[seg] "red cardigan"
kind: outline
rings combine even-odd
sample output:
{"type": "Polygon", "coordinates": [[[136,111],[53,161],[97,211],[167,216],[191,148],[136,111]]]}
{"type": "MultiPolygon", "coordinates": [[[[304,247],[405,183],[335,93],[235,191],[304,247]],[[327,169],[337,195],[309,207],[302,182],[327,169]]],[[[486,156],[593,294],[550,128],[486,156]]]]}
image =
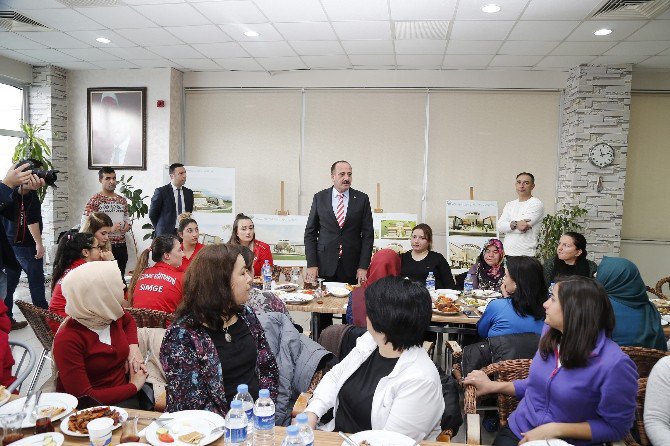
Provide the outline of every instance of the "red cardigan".
{"type": "Polygon", "coordinates": [[[255,255],[253,266],[254,272],[254,276],[260,276],[262,267],[264,264],[265,260],[268,260],[270,265],[273,266],[273,259],[271,250],[269,245],[259,240],[254,240],[254,257],[255,255]]]}
{"type": "Polygon", "coordinates": [[[11,321],[7,314],[7,307],[1,299],[0,302],[0,384],[7,387],[17,379],[12,374],[12,366],[14,365],[14,361],[11,349],[9,345],[9,333],[11,330],[11,321]]]}
{"type": "MultiPolygon", "coordinates": [[[[198,253],[205,245],[201,243],[197,243],[193,252],[190,258],[189,258],[184,255],[181,266],[179,268],[180,271],[185,272],[187,268],[198,253]]],[[[183,251],[183,242],[181,246],[182,248],[183,251]]]]}
{"type": "MultiPolygon", "coordinates": [[[[78,259],[71,264],[64,272],[62,277],[58,281],[53,290],[51,300],[49,306],[50,311],[64,317],[68,317],[65,311],[66,300],[62,292],[62,281],[70,271],[86,263],[86,259],[78,259]]],[[[48,323],[54,333],[57,331],[60,324],[56,322],[49,320],[48,323]]]]}
{"type": "Polygon", "coordinates": [[[136,284],[133,293],[133,308],[144,308],[163,311],[170,313],[174,312],[181,301],[183,295],[182,291],[183,273],[177,268],[163,262],[158,262],[153,267],[145,269],[136,284]]]}
{"type": "Polygon", "coordinates": [[[73,319],[69,319],[57,333],[54,340],[53,355],[58,370],[57,391],[70,393],[76,397],[87,395],[104,404],[114,404],[128,399],[137,394],[138,390],[135,385],[129,382],[125,369],[125,365],[129,354],[129,345],[138,343],[136,322],[131,315],[125,312],[123,317],[112,323],[110,328],[111,346],[100,342],[97,334],[73,319]]]}

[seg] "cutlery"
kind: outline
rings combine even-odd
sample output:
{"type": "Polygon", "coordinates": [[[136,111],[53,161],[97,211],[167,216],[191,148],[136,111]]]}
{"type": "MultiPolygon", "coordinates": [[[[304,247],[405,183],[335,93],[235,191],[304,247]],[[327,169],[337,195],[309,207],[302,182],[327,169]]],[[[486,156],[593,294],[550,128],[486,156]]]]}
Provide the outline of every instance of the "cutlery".
{"type": "Polygon", "coordinates": [[[221,427],[217,427],[213,429],[212,429],[208,435],[208,436],[212,435],[217,434],[220,432],[225,432],[225,426],[219,426],[221,427]]]}
{"type": "Polygon", "coordinates": [[[360,446],[355,442],[346,434],[341,431],[339,431],[338,434],[351,446],[360,446]]]}

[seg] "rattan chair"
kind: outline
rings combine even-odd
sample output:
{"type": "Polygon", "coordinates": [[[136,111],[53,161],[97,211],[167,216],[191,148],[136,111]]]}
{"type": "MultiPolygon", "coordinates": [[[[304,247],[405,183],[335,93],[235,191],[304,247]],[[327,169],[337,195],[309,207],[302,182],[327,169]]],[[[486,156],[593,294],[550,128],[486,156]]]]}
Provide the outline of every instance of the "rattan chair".
{"type": "Polygon", "coordinates": [[[670,300],[670,296],[663,293],[662,288],[663,284],[668,284],[670,287],[670,276],[669,276],[659,280],[656,284],[654,288],[647,286],[647,291],[657,296],[658,298],[663,299],[670,300]]]}
{"type": "Polygon", "coordinates": [[[53,345],[54,334],[48,323],[50,321],[61,323],[64,319],[62,316],[24,301],[18,300],[15,303],[19,308],[36,335],[42,346],[43,350],[38,361],[36,369],[29,385],[28,392],[32,391],[35,386],[45,362],[46,358],[51,350],[53,345]]]}
{"type": "Polygon", "coordinates": [[[138,328],[167,328],[173,320],[173,314],[157,310],[141,308],[127,308],[126,311],[134,317],[138,328]]]}

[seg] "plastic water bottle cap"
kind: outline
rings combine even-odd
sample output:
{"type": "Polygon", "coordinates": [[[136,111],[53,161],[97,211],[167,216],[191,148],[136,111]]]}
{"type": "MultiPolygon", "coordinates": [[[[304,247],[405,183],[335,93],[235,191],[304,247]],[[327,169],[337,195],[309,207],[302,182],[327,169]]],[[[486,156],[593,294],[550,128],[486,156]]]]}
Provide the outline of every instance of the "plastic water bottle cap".
{"type": "Polygon", "coordinates": [[[264,398],[266,398],[270,396],[270,393],[268,389],[261,389],[259,392],[259,397],[264,398]]]}
{"type": "Polygon", "coordinates": [[[289,436],[297,436],[299,433],[299,427],[295,425],[291,425],[286,428],[286,431],[289,436]]]}
{"type": "Polygon", "coordinates": [[[237,392],[240,393],[247,393],[248,391],[248,385],[246,384],[239,384],[237,388],[237,392]]]}
{"type": "Polygon", "coordinates": [[[230,405],[231,409],[241,409],[242,407],[242,401],[238,400],[233,400],[230,405]]]}
{"type": "Polygon", "coordinates": [[[308,417],[306,413],[301,413],[297,415],[296,420],[299,423],[307,423],[308,421],[308,417]]]}

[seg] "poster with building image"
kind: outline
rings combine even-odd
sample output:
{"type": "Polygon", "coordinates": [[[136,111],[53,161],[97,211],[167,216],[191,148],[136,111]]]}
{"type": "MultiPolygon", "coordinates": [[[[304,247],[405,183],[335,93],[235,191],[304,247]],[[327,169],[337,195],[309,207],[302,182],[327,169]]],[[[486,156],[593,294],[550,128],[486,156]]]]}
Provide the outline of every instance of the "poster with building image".
{"type": "Polygon", "coordinates": [[[267,214],[256,214],[252,216],[256,238],[270,245],[274,264],[282,266],[306,266],[306,261],[304,241],[304,233],[308,216],[294,215],[283,216],[267,214]]]}
{"type": "Polygon", "coordinates": [[[498,206],[496,201],[454,200],[446,200],[446,231],[447,259],[452,269],[460,270],[469,269],[476,259],[487,240],[499,237],[496,226],[498,215],[498,206]]]}
{"type": "Polygon", "coordinates": [[[392,213],[373,213],[374,240],[373,253],[381,249],[387,248],[392,249],[399,253],[402,253],[411,249],[411,245],[410,241],[412,229],[417,223],[417,214],[392,213]]]}
{"type": "MultiPolygon", "coordinates": [[[[199,230],[201,234],[201,241],[206,244],[217,243],[224,243],[229,240],[235,215],[235,168],[229,168],[191,166],[185,166],[187,174],[186,187],[194,191],[194,206],[192,216],[198,223],[199,230]]],[[[164,168],[164,179],[166,183],[170,181],[168,167],[164,168]]]]}

